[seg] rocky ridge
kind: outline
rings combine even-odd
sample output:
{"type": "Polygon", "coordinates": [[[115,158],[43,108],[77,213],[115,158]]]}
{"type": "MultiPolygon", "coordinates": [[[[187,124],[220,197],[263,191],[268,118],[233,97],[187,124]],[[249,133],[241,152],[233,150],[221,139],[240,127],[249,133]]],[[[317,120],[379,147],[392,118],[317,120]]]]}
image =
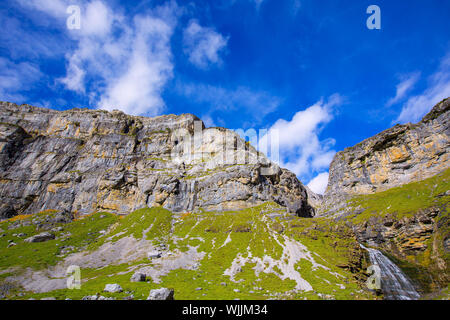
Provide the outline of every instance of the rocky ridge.
{"type": "Polygon", "coordinates": [[[448,217],[450,198],[449,188],[450,160],[449,154],[450,148],[450,97],[436,105],[420,122],[413,124],[397,125],[336,154],[330,166],[328,184],[324,197],[315,202],[318,216],[329,218],[335,221],[343,221],[352,228],[359,242],[367,246],[377,248],[394,260],[414,281],[421,293],[437,292],[448,285],[449,278],[450,226],[448,217]]]}
{"type": "Polygon", "coordinates": [[[327,188],[323,199],[318,210],[318,215],[329,215],[344,209],[346,200],[356,195],[369,194],[385,190],[411,182],[425,179],[445,170],[450,167],[450,98],[447,98],[436,105],[420,122],[413,124],[397,125],[340,152],[335,155],[329,169],[329,179],[327,188]]]}
{"type": "Polygon", "coordinates": [[[220,210],[244,208],[268,201],[273,201],[287,208],[290,212],[307,217],[313,215],[313,209],[307,204],[307,192],[293,173],[272,163],[233,131],[221,128],[206,128],[198,118],[191,114],[158,116],[153,118],[130,116],[118,111],[109,112],[101,110],[77,109],[59,111],[5,102],[0,102],[0,218],[8,218],[18,214],[33,213],[49,209],[56,209],[79,214],[87,214],[96,211],[106,211],[119,214],[126,214],[143,207],[161,206],[175,212],[193,211],[199,208],[210,210],[220,210]]]}

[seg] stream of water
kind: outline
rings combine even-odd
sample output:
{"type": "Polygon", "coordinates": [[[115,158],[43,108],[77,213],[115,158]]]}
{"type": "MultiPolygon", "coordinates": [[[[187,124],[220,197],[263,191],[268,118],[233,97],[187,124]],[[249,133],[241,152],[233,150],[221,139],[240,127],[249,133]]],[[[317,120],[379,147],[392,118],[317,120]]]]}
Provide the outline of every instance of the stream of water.
{"type": "Polygon", "coordinates": [[[369,252],[370,259],[371,263],[378,266],[380,270],[381,282],[381,289],[384,295],[384,300],[416,300],[420,298],[420,294],[415,289],[413,285],[406,275],[402,272],[400,268],[378,250],[371,248],[367,248],[362,245],[361,247],[369,252]]]}

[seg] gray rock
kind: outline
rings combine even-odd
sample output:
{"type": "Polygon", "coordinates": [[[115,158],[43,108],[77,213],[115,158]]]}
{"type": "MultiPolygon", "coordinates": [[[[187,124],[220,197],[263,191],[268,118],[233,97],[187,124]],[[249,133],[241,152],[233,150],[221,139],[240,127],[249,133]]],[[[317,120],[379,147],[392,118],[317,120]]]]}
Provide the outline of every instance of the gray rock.
{"type": "Polygon", "coordinates": [[[91,296],[86,296],[81,299],[84,300],[115,300],[115,298],[111,297],[110,298],[99,295],[93,295],[91,296]]]}
{"type": "Polygon", "coordinates": [[[165,288],[161,288],[159,289],[155,289],[151,290],[147,300],[174,300],[174,290],[172,289],[165,288]]]}
{"type": "Polygon", "coordinates": [[[145,282],[146,280],[146,275],[142,273],[138,272],[137,272],[133,274],[130,280],[132,282],[145,282]]]}
{"type": "Polygon", "coordinates": [[[159,205],[174,212],[184,212],[202,208],[209,210],[223,210],[245,208],[267,201],[274,201],[300,216],[312,216],[312,211],[307,202],[306,190],[293,173],[272,163],[252,146],[247,144],[236,132],[221,128],[206,128],[199,118],[190,114],[161,116],[153,118],[130,116],[117,111],[78,109],[59,111],[5,102],[0,102],[0,135],[2,139],[2,150],[0,154],[0,174],[3,181],[0,196],[0,219],[27,212],[34,213],[47,209],[59,209],[52,221],[42,222],[41,227],[51,229],[53,224],[71,222],[71,213],[76,211],[81,214],[107,209],[113,213],[127,214],[138,208],[159,205]],[[189,157],[177,157],[193,136],[194,128],[198,128],[200,138],[189,157]],[[185,141],[175,134],[184,129],[190,138],[185,141]],[[225,141],[231,147],[228,154],[223,153],[225,141]]]}
{"type": "Polygon", "coordinates": [[[121,286],[117,284],[107,284],[104,289],[105,292],[115,293],[122,292],[123,290],[121,286]]]}
{"type": "Polygon", "coordinates": [[[151,251],[147,253],[147,257],[150,259],[159,258],[161,257],[161,252],[159,251],[151,251]]]}
{"type": "Polygon", "coordinates": [[[435,175],[450,167],[450,97],[438,103],[419,123],[411,124],[397,125],[342,151],[336,153],[330,166],[328,186],[323,199],[317,211],[318,215],[334,215],[341,216],[346,214],[347,200],[353,196],[361,194],[370,194],[396,187],[414,181],[422,180],[435,175]]]}
{"type": "Polygon", "coordinates": [[[42,232],[42,233],[35,235],[25,239],[24,241],[27,242],[31,243],[36,242],[43,242],[55,239],[55,235],[51,233],[47,232],[42,232]]]}

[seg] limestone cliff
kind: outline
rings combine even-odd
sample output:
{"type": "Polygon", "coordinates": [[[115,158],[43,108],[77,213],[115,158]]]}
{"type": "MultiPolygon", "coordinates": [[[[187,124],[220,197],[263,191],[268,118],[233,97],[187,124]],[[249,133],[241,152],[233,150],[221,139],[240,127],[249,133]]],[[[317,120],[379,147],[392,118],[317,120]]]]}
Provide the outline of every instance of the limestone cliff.
{"type": "Polygon", "coordinates": [[[143,207],[160,206],[173,211],[190,211],[200,208],[219,210],[243,208],[267,201],[274,201],[300,216],[312,216],[312,210],[308,204],[306,190],[293,173],[275,165],[232,131],[221,128],[206,128],[198,118],[190,114],[161,116],[152,118],[131,116],[118,111],[109,112],[101,110],[77,109],[58,111],[0,101],[0,219],[24,213],[33,213],[48,209],[57,209],[82,214],[98,211],[126,214],[143,207]]]}
{"type": "Polygon", "coordinates": [[[328,185],[324,197],[323,207],[320,212],[332,209],[342,200],[354,195],[374,193],[411,182],[425,179],[445,170],[450,167],[450,97],[437,104],[420,122],[413,124],[397,125],[342,151],[336,154],[330,166],[328,185]]]}
{"type": "Polygon", "coordinates": [[[422,294],[429,294],[447,286],[450,272],[449,252],[450,230],[449,208],[450,198],[450,137],[450,97],[437,104],[420,122],[413,124],[397,125],[336,154],[330,166],[328,186],[322,201],[316,204],[318,215],[336,220],[344,220],[353,230],[361,243],[381,250],[399,265],[413,280],[422,294]]]}

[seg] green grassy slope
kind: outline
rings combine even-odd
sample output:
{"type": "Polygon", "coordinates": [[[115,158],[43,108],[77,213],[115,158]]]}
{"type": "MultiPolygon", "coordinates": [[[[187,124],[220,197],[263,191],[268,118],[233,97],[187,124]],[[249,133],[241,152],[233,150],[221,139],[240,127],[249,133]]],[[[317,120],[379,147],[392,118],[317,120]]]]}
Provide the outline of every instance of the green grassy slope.
{"type": "MultiPolygon", "coordinates": [[[[138,210],[121,219],[111,214],[98,213],[61,226],[63,230],[56,233],[56,239],[41,243],[27,243],[12,234],[25,233],[30,236],[37,232],[34,226],[24,226],[14,229],[7,229],[11,224],[26,221],[34,217],[20,217],[0,223],[1,233],[6,235],[0,238],[0,285],[15,287],[6,294],[8,299],[23,299],[48,297],[80,299],[84,296],[99,293],[120,298],[133,294],[136,299],[145,299],[152,288],[166,287],[175,288],[175,299],[372,299],[376,297],[362,286],[364,278],[362,271],[365,266],[358,244],[345,227],[332,225],[328,220],[299,218],[287,215],[283,209],[272,203],[267,203],[260,206],[239,211],[219,212],[202,211],[183,215],[176,215],[162,208],[147,208],[138,210]],[[111,242],[116,242],[125,237],[148,240],[155,245],[164,245],[176,256],[191,249],[203,254],[196,268],[175,268],[160,276],[160,282],[156,283],[151,279],[140,283],[130,282],[130,278],[137,267],[158,268],[158,263],[143,257],[124,263],[113,263],[102,268],[91,268],[80,266],[83,282],[80,290],[61,289],[38,294],[24,291],[18,283],[13,283],[11,275],[19,275],[26,272],[26,268],[41,270],[57,265],[70,253],[60,254],[61,246],[72,246],[72,252],[86,251],[92,252],[111,242]],[[102,292],[106,283],[119,283],[125,292],[112,294],[102,292]],[[234,276],[226,274],[237,261],[245,261],[234,276]],[[311,290],[295,290],[300,278],[306,281],[311,290]],[[13,240],[18,245],[8,248],[8,240],[13,240]]],[[[48,212],[39,215],[52,214],[48,212]]]]}
{"type": "Polygon", "coordinates": [[[450,169],[447,170],[430,178],[420,181],[407,184],[384,191],[372,194],[357,196],[348,201],[348,206],[354,208],[364,208],[363,212],[352,217],[349,217],[353,223],[359,223],[367,220],[374,215],[385,216],[388,214],[395,214],[397,219],[414,215],[418,210],[433,207],[438,207],[445,206],[448,214],[450,198],[448,191],[450,190],[450,169]]]}

